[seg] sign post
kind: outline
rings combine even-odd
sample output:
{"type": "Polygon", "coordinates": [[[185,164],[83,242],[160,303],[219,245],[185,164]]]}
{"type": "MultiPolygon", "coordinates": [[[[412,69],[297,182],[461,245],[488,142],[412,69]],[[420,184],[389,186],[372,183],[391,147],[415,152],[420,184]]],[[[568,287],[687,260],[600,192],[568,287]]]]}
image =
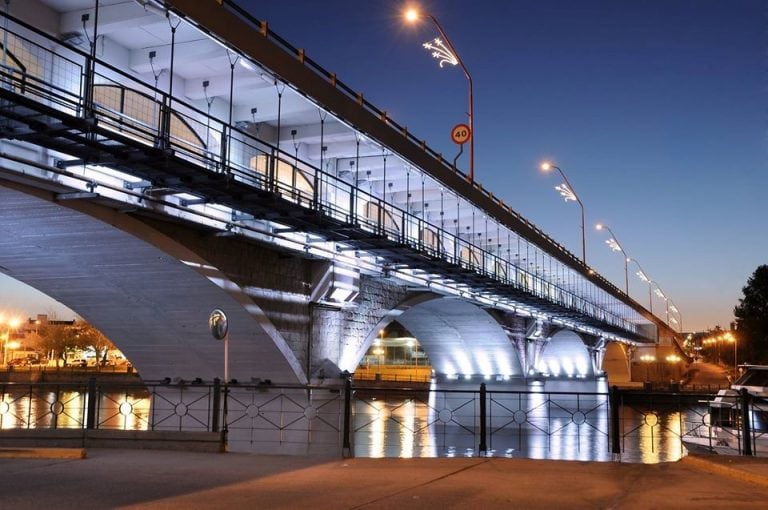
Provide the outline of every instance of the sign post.
{"type": "MultiPolygon", "coordinates": [[[[224,397],[222,417],[223,426],[221,433],[221,444],[222,452],[226,451],[227,447],[228,427],[228,387],[229,381],[228,364],[228,321],[224,312],[220,309],[214,309],[210,314],[208,323],[209,329],[213,337],[218,340],[223,340],[224,346],[224,397]]],[[[215,380],[215,387],[219,386],[215,380]]]]}
{"type": "Polygon", "coordinates": [[[472,135],[471,131],[468,125],[461,123],[453,127],[451,131],[451,137],[454,143],[462,145],[471,139],[472,135]]]}
{"type": "MultiPolygon", "coordinates": [[[[457,160],[463,153],[464,144],[473,137],[470,127],[466,124],[461,123],[453,127],[451,131],[451,137],[452,141],[460,146],[460,150],[454,159],[453,164],[454,171],[456,168],[457,160]]],[[[472,169],[469,174],[472,175],[472,169]]]]}
{"type": "Polygon", "coordinates": [[[209,323],[209,328],[213,337],[218,340],[223,340],[224,344],[224,382],[226,385],[229,381],[228,366],[228,321],[224,312],[220,309],[216,309],[211,312],[208,323],[209,323]]]}

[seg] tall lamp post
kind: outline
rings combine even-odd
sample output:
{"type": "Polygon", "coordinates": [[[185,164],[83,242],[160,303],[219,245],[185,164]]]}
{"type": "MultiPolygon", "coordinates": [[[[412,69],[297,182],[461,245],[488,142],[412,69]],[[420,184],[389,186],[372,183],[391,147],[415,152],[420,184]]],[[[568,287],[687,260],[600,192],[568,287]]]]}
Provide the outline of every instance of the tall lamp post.
{"type": "Polygon", "coordinates": [[[638,268],[637,276],[644,282],[648,283],[649,305],[649,311],[653,314],[652,299],[652,286],[655,282],[649,278],[637,260],[633,258],[627,258],[632,262],[636,264],[638,268]]]}
{"type": "Polygon", "coordinates": [[[679,330],[682,334],[683,328],[683,320],[681,312],[679,310],[671,299],[669,299],[669,304],[670,302],[669,308],[673,313],[677,314],[679,320],[678,324],[679,328],[679,330]]]}
{"type": "Polygon", "coordinates": [[[619,242],[616,236],[612,231],[609,226],[602,224],[597,224],[596,227],[597,230],[607,230],[612,237],[606,241],[606,243],[612,251],[620,251],[624,257],[625,287],[625,294],[629,296],[628,277],[628,263],[630,259],[629,257],[619,242]]]}
{"type": "Polygon", "coordinates": [[[405,11],[404,16],[407,22],[412,24],[418,21],[422,18],[428,18],[436,27],[442,39],[437,38],[432,41],[423,44],[424,48],[432,51],[432,56],[438,59],[440,67],[447,63],[453,65],[460,65],[468,81],[468,124],[470,133],[469,164],[469,181],[474,184],[474,137],[473,92],[473,85],[472,78],[467,68],[439,22],[432,14],[425,12],[421,12],[414,8],[410,8],[405,11]]]}
{"type": "Polygon", "coordinates": [[[12,318],[8,319],[0,318],[0,324],[5,325],[5,331],[3,334],[3,366],[7,366],[7,355],[8,345],[10,338],[11,331],[13,331],[17,329],[21,323],[20,319],[12,318]]]}
{"type": "Polygon", "coordinates": [[[585,231],[584,208],[583,204],[562,169],[548,162],[541,163],[541,168],[544,172],[548,172],[553,169],[557,170],[565,182],[555,187],[555,188],[566,201],[574,201],[579,204],[581,211],[582,262],[586,265],[586,252],[585,231]]]}

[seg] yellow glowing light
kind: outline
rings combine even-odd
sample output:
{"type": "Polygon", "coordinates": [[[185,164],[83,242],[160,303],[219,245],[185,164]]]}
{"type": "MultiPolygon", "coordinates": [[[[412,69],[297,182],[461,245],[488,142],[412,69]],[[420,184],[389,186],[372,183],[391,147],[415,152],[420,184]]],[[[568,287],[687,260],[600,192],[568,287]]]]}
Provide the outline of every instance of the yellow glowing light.
{"type": "Polygon", "coordinates": [[[404,16],[405,20],[410,23],[413,23],[419,20],[419,13],[417,9],[415,8],[409,8],[405,11],[404,16]]]}
{"type": "Polygon", "coordinates": [[[549,171],[552,167],[551,163],[547,162],[545,162],[541,164],[541,170],[545,171],[549,171]]]}
{"type": "Polygon", "coordinates": [[[21,343],[18,341],[9,341],[7,344],[7,349],[12,350],[18,349],[21,347],[21,343]]]}
{"type": "Polygon", "coordinates": [[[605,227],[603,225],[598,223],[598,225],[597,223],[595,227],[596,229],[597,230],[601,230],[605,227]]]}

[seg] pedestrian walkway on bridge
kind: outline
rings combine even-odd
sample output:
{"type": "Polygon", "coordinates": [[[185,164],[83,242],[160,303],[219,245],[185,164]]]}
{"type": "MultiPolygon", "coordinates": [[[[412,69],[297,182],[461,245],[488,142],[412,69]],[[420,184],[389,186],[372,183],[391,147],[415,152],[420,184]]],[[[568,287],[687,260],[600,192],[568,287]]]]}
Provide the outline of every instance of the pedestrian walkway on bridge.
{"type": "Polygon", "coordinates": [[[137,450],[89,449],[84,460],[64,449],[58,459],[49,451],[46,458],[0,458],[5,488],[0,507],[20,510],[46,508],[142,508],[183,509],[206,508],[290,509],[309,508],[356,509],[422,508],[465,509],[478,508],[573,509],[588,508],[641,509],[764,508],[768,493],[768,459],[725,457],[687,457],[677,463],[643,464],[556,461],[492,458],[388,459],[333,459],[137,450]]]}

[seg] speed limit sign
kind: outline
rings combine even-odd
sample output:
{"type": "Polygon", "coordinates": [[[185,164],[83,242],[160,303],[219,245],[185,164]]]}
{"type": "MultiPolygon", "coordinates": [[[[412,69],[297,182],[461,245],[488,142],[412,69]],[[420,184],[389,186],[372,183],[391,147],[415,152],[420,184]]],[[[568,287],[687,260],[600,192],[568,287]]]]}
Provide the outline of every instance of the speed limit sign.
{"type": "Polygon", "coordinates": [[[468,125],[461,123],[463,124],[458,124],[452,128],[451,133],[451,137],[454,143],[461,145],[467,142],[471,137],[471,133],[470,129],[468,125]]]}

